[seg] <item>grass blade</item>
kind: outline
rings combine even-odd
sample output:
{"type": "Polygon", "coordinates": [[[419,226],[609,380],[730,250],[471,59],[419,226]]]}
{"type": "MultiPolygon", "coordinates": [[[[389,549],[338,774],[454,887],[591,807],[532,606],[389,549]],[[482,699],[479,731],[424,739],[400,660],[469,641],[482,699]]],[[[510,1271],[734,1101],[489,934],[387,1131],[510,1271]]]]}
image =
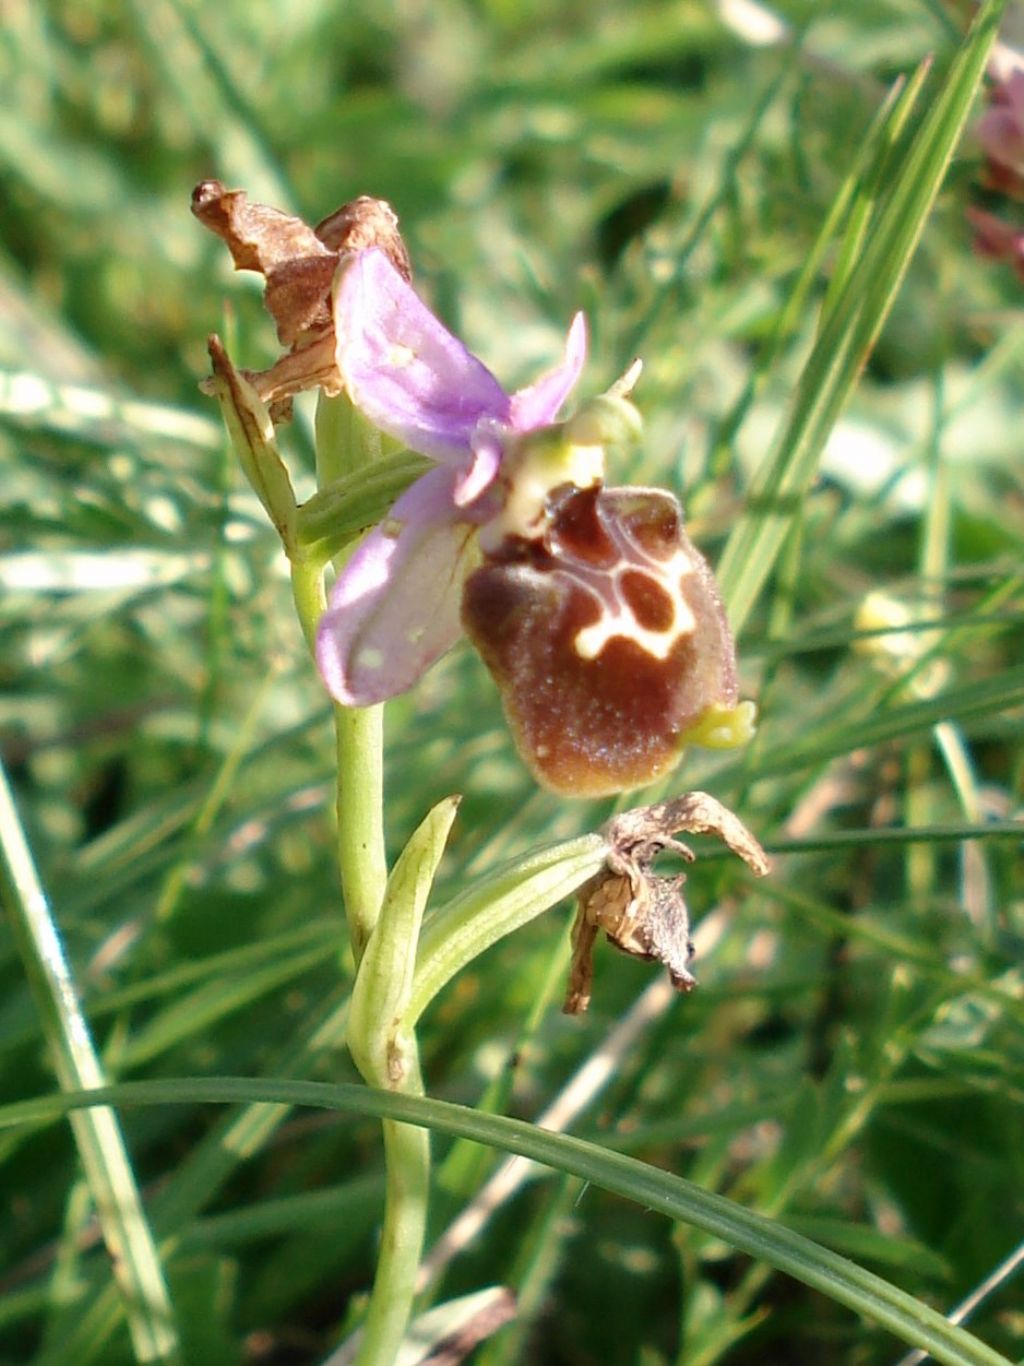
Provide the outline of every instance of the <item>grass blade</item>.
{"type": "MultiPolygon", "coordinates": [[[[178,1338],[171,1302],[116,1115],[108,1105],[72,1114],[71,1124],[126,1313],[136,1357],[139,1362],[178,1362],[178,1338]]],[[[105,1080],[79,1005],[64,953],[20,823],[5,773],[0,767],[0,883],[15,938],[32,989],[61,1087],[66,1091],[101,1088],[105,1080]]]]}
{"type": "Polygon", "coordinates": [[[804,369],[788,422],[751,483],[748,510],[732,530],[717,571],[733,627],[739,633],[775,562],[832,429],[892,305],[966,121],[995,36],[1006,0],[990,0],[981,10],[925,120],[894,173],[895,181],[866,237],[860,260],[852,269],[804,369]]]}
{"type": "Polygon", "coordinates": [[[275,1100],[417,1124],[514,1153],[575,1176],[701,1230],[799,1280],[874,1321],[913,1346],[924,1349],[947,1366],[1010,1366],[1008,1359],[889,1282],[787,1228],[680,1177],[584,1140],[541,1130],[526,1122],[485,1114],[454,1104],[354,1086],[224,1077],[126,1084],[106,1089],[97,1096],[85,1094],[56,1096],[0,1107],[0,1126],[38,1120],[64,1109],[100,1103],[139,1104],[275,1100]]]}

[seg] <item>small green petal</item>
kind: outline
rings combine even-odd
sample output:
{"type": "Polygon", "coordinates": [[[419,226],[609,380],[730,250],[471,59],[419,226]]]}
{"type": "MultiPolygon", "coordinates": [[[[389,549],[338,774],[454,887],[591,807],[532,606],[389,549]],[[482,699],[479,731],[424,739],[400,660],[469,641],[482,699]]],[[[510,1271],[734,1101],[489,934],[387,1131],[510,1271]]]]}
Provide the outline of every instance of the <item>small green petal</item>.
{"type": "Polygon", "coordinates": [[[756,707],[752,701],[747,700],[730,707],[714,704],[708,707],[693,726],[683,732],[680,738],[681,748],[693,744],[712,749],[729,749],[739,747],[750,742],[756,732],[756,707]]]}

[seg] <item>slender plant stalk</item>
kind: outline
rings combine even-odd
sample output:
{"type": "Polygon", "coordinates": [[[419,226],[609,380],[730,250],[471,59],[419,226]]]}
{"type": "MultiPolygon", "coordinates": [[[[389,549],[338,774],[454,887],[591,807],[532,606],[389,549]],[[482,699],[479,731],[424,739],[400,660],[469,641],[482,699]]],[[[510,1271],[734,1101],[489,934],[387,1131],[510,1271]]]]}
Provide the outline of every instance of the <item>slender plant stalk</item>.
{"type": "MultiPolygon", "coordinates": [[[[384,1120],[382,1124],[386,1173],[385,1212],[376,1275],[356,1360],[357,1366],[390,1366],[396,1357],[407,1327],[416,1290],[420,1257],[425,1235],[431,1167],[429,1130],[384,1120]]],[[[403,1089],[405,1094],[422,1096],[423,1090],[417,1069],[415,1088],[411,1081],[403,1089]]]]}
{"type": "MultiPolygon", "coordinates": [[[[126,1315],[136,1359],[141,1363],[180,1363],[179,1340],[168,1290],[115,1112],[106,1106],[73,1113],[70,1121],[126,1315]]],[[[0,765],[0,888],[62,1091],[93,1090],[106,1084],[44,891],[31,855],[4,771],[0,765]]]]}
{"type": "MultiPolygon", "coordinates": [[[[353,994],[349,1025],[349,1048],[362,1075],[369,1085],[409,1095],[424,1095],[415,1032],[403,1026],[402,1017],[413,988],[419,931],[433,879],[458,807],[457,798],[440,802],[425,818],[397,860],[387,886],[378,922],[362,959],[353,994]]],[[[416,1296],[418,1265],[425,1234],[430,1172],[429,1133],[387,1120],[383,1122],[386,1165],[385,1220],[376,1276],[356,1361],[359,1366],[389,1366],[397,1357],[416,1296]]]]}
{"type": "MultiPolygon", "coordinates": [[[[358,964],[378,918],[387,879],[383,813],[383,706],[353,709],[336,706],[334,712],[336,742],[338,858],[345,908],[353,951],[358,964]]],[[[316,417],[318,485],[322,490],[382,455],[381,435],[362,420],[346,395],[334,398],[320,397],[316,417]]],[[[307,640],[311,641],[324,606],[322,576],[317,572],[315,612],[309,587],[295,599],[307,640]]]]}
{"type": "MultiPolygon", "coordinates": [[[[337,777],[336,787],[337,849],[344,905],[353,952],[358,964],[377,919],[387,879],[383,816],[383,705],[357,709],[334,706],[337,777]]],[[[292,562],[292,587],[296,610],[307,642],[312,649],[316,627],[326,604],[321,569],[300,559],[292,562]]]]}
{"type": "Polygon", "coordinates": [[[337,706],[334,710],[337,765],[337,784],[336,793],[338,856],[344,902],[353,950],[359,962],[377,920],[387,877],[383,820],[383,705],[353,710],[337,706]]]}
{"type": "MultiPolygon", "coordinates": [[[[382,1120],[385,1169],[385,1204],[383,1225],[373,1288],[355,1359],[359,1366],[391,1366],[398,1354],[410,1318],[417,1287],[418,1272],[426,1228],[431,1170],[430,1131],[386,1119],[382,1120]]],[[[371,985],[369,1021],[355,1013],[349,1028],[349,1046],[366,1084],[422,1098],[424,1091],[415,1034],[405,1034],[401,1044],[402,1066],[395,1069],[392,1059],[397,1051],[394,1033],[397,1014],[382,1010],[371,985]]],[[[404,941],[410,964],[408,990],[418,934],[418,915],[416,928],[404,941]]],[[[371,951],[363,955],[363,982],[372,975],[376,965],[371,951]]]]}
{"type": "MultiPolygon", "coordinates": [[[[398,861],[393,880],[388,881],[383,820],[383,707],[349,708],[335,705],[337,852],[344,908],[356,969],[349,1048],[367,1084],[422,1096],[417,1046],[412,1030],[400,1030],[400,1022],[411,992],[419,928],[429,889],[457,804],[433,811],[398,861]]],[[[390,1366],[399,1350],[413,1306],[418,1262],[424,1236],[430,1171],[429,1136],[388,1121],[383,1124],[386,1173],[386,1200],[382,1246],[358,1359],[368,1366],[390,1366]]],[[[324,556],[298,534],[299,512],[288,471],[276,447],[270,415],[232,365],[219,342],[211,341],[211,355],[226,423],[242,468],[279,533],[290,562],[294,605],[308,647],[314,651],[317,629],[326,604],[324,556]]],[[[381,435],[366,424],[345,395],[320,399],[316,420],[318,489],[329,498],[345,480],[364,471],[385,454],[381,435]]],[[[351,551],[351,543],[339,543],[337,564],[351,551]]]]}
{"type": "MultiPolygon", "coordinates": [[[[348,1044],[366,1084],[423,1096],[417,1042],[411,1029],[398,1041],[395,1031],[411,990],[419,928],[429,889],[455,809],[424,823],[429,848],[417,847],[415,836],[389,884],[385,847],[383,811],[383,705],[355,709],[335,705],[337,850],[346,916],[357,972],[348,1044]]],[[[384,1119],[385,1211],[375,1278],[357,1356],[360,1366],[390,1366],[397,1356],[411,1315],[426,1224],[431,1162],[428,1131],[384,1119]]],[[[320,399],[317,416],[317,473],[321,490],[381,455],[380,436],[363,422],[346,397],[320,399]]],[[[324,605],[323,575],[296,563],[292,571],[296,606],[310,645],[324,605]]]]}

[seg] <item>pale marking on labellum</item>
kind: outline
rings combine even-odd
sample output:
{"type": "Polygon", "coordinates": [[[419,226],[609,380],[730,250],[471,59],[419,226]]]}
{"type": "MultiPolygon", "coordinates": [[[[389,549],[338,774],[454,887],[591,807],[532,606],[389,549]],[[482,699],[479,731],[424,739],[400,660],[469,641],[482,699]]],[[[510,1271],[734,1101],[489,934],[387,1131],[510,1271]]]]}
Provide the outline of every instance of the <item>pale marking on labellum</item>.
{"type": "Polygon", "coordinates": [[[593,659],[599,656],[611,639],[618,637],[632,640],[649,655],[661,661],[666,660],[679,638],[692,634],[696,626],[695,617],[683,598],[681,588],[683,578],[693,573],[693,563],[681,548],[670,560],[658,563],[656,571],[652,572],[631,563],[618,566],[610,573],[612,602],[586,584],[580,585],[597,598],[601,606],[601,615],[598,621],[578,632],[574,642],[575,651],[583,659],[593,659]],[[672,606],[672,621],[666,629],[657,631],[640,626],[632,609],[620,590],[620,580],[624,573],[648,573],[669,596],[672,606]]]}

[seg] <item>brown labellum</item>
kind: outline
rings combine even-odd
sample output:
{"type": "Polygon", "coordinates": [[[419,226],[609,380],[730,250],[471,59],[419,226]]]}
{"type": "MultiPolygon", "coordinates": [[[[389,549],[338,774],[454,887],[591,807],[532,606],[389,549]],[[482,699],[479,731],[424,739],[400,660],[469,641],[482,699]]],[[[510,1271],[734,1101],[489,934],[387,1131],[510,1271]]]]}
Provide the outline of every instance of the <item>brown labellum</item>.
{"type": "Polygon", "coordinates": [[[255,270],[265,276],[265,303],[276,323],[278,339],[289,351],[267,372],[242,372],[279,421],[290,414],[290,395],[316,386],[335,394],[342,388],[335,357],[335,337],[330,295],[334,274],[343,255],[379,246],[407,281],[412,272],[394,211],[383,201],[364,196],[346,204],[312,228],[297,217],[267,205],[251,203],[243,190],[227,190],[220,181],[206,180],[194,188],[191,205],[194,216],[226,242],[237,269],[255,270]]]}
{"type": "Polygon", "coordinates": [[[466,580],[462,609],[463,625],[496,680],[519,748],[539,781],[553,790],[579,796],[603,795],[644,785],[673,767],[688,733],[712,706],[735,707],[738,698],[733,640],[710,568],[685,535],[679,502],[665,491],[639,488],[579,488],[567,485],[550,495],[546,525],[535,540],[510,535],[466,580]]]}
{"type": "Polygon", "coordinates": [[[612,944],[632,956],[664,963],[677,990],[689,991],[697,983],[687,967],[693,954],[688,911],[682,892],[685,876],[667,878],[654,873],[651,866],[659,854],[670,849],[691,863],[695,857],[691,849],[674,838],[676,831],[717,834],[760,877],[770,869],[762,847],[736,816],[706,793],[694,792],[675,800],[625,812],[608,823],[603,832],[610,846],[605,867],[580,889],[572,937],[573,954],[564,1011],[569,1014],[586,1012],[591,998],[593,946],[601,930],[612,944]]]}

